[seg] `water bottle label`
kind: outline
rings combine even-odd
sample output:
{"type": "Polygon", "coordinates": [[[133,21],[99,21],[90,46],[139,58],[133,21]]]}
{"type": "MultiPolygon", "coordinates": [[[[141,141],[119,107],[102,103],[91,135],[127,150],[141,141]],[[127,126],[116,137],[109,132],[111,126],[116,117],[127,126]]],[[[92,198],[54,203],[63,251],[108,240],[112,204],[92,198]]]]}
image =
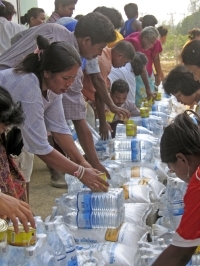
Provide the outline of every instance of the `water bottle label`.
{"type": "Polygon", "coordinates": [[[183,215],[184,211],[184,203],[182,202],[180,203],[171,204],[171,213],[175,216],[183,215]]]}
{"type": "Polygon", "coordinates": [[[149,131],[150,129],[149,118],[142,118],[142,126],[148,129],[149,131]]]}
{"type": "Polygon", "coordinates": [[[58,256],[56,256],[57,264],[59,266],[66,266],[66,256],[61,255],[63,256],[60,255],[58,256]]]}
{"type": "Polygon", "coordinates": [[[66,253],[67,262],[67,266],[78,266],[78,264],[76,251],[75,249],[71,251],[66,253]]]}
{"type": "Polygon", "coordinates": [[[91,211],[91,197],[92,193],[90,192],[80,192],[79,194],[78,192],[77,199],[77,207],[79,211],[91,211]]]}
{"type": "Polygon", "coordinates": [[[78,139],[77,134],[75,130],[72,130],[71,134],[72,133],[73,140],[76,141],[78,139]]]}
{"type": "Polygon", "coordinates": [[[131,155],[132,153],[132,158],[131,158],[133,162],[140,162],[141,160],[141,154],[140,149],[136,150],[132,150],[131,155]]]}
{"type": "Polygon", "coordinates": [[[78,228],[87,229],[92,229],[91,222],[91,212],[89,211],[85,212],[81,211],[79,211],[77,215],[77,224],[78,228]]]}
{"type": "Polygon", "coordinates": [[[135,138],[136,139],[132,139],[131,144],[131,149],[134,150],[140,150],[140,141],[139,140],[135,138]]]}

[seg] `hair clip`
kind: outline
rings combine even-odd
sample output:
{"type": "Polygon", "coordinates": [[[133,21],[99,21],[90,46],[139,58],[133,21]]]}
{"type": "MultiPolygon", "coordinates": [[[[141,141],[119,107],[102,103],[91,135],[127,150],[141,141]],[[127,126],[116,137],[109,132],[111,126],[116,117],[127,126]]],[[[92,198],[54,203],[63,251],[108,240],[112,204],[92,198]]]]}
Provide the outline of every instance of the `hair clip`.
{"type": "Polygon", "coordinates": [[[35,52],[33,53],[38,55],[38,59],[40,62],[41,58],[41,54],[45,51],[42,49],[41,50],[37,47],[35,51],[33,51],[35,52]]]}
{"type": "Polygon", "coordinates": [[[7,7],[2,3],[4,2],[0,1],[0,6],[7,7]]]}
{"type": "Polygon", "coordinates": [[[195,50],[192,50],[192,53],[195,53],[195,50]]]}

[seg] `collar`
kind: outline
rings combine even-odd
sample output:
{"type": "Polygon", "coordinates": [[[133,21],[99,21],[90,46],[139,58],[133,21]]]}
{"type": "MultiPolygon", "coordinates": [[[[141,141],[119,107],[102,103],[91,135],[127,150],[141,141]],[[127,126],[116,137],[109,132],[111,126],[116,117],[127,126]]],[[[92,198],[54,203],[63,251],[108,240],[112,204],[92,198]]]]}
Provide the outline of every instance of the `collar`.
{"type": "Polygon", "coordinates": [[[0,17],[0,21],[3,22],[9,22],[6,18],[2,17],[0,17]]]}

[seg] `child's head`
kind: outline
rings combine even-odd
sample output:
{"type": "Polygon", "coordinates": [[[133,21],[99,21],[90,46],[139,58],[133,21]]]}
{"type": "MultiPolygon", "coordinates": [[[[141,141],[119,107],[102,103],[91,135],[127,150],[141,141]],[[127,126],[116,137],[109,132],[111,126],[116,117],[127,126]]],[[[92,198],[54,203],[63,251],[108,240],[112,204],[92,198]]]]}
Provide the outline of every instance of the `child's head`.
{"type": "Polygon", "coordinates": [[[14,102],[8,91],[1,87],[0,88],[0,134],[1,134],[5,131],[8,126],[13,125],[19,125],[23,123],[25,118],[20,102],[14,103],[14,102]]]}
{"type": "Polygon", "coordinates": [[[188,31],[188,38],[191,40],[200,39],[200,29],[198,28],[194,28],[188,31]]]}
{"type": "Polygon", "coordinates": [[[114,8],[110,8],[105,6],[100,6],[96,8],[92,11],[94,12],[98,12],[102,14],[108,18],[109,18],[113,25],[115,29],[118,29],[122,27],[124,23],[124,22],[123,18],[121,14],[118,10],[114,8]]]}
{"type": "Polygon", "coordinates": [[[124,7],[124,10],[126,15],[128,19],[137,18],[138,16],[138,8],[137,4],[133,3],[128,3],[130,4],[126,4],[124,7]]]}
{"type": "Polygon", "coordinates": [[[148,27],[150,26],[155,27],[155,26],[158,22],[156,18],[154,17],[156,16],[150,15],[145,15],[142,19],[142,28],[145,29],[143,28],[148,27]]]}
{"type": "Polygon", "coordinates": [[[45,22],[45,11],[43,9],[39,8],[32,8],[30,9],[29,9],[25,15],[20,17],[20,20],[21,24],[26,24],[30,26],[28,27],[33,27],[41,24],[45,22]]]}
{"type": "Polygon", "coordinates": [[[194,40],[190,42],[182,49],[181,56],[182,61],[186,67],[188,71],[192,73],[194,77],[194,79],[200,81],[200,40],[194,40]]]}
{"type": "Polygon", "coordinates": [[[121,107],[125,102],[126,101],[129,90],[129,86],[127,82],[125,80],[119,79],[115,81],[114,81],[112,85],[110,95],[113,101],[116,106],[121,107]]]}
{"type": "Polygon", "coordinates": [[[137,76],[141,75],[148,61],[147,57],[142,53],[140,52],[136,52],[135,58],[134,59],[131,63],[132,68],[133,72],[135,75],[136,76],[137,76]]]}
{"type": "Polygon", "coordinates": [[[177,116],[171,124],[165,128],[164,132],[161,139],[160,148],[160,153],[162,162],[167,163],[170,170],[176,173],[177,176],[186,182],[189,182],[189,180],[199,165],[200,163],[200,130],[198,125],[194,123],[193,119],[189,116],[187,110],[185,112],[177,116]]]}
{"type": "Polygon", "coordinates": [[[200,88],[200,86],[199,82],[195,81],[192,74],[189,72],[187,70],[183,65],[179,65],[172,69],[166,77],[163,82],[163,86],[166,93],[170,95],[173,95],[178,99],[176,100],[180,102],[187,105],[191,105],[200,100],[198,97],[198,92],[200,88]]]}
{"type": "Polygon", "coordinates": [[[168,32],[168,29],[163,26],[159,26],[158,28],[157,26],[157,29],[160,35],[160,41],[163,45],[166,41],[167,36],[168,32]]]}
{"type": "Polygon", "coordinates": [[[75,11],[75,5],[77,4],[78,0],[55,0],[55,12],[61,17],[71,17],[73,14],[74,9],[75,11]]]}
{"type": "Polygon", "coordinates": [[[117,43],[114,47],[113,47],[111,52],[112,54],[112,63],[113,67],[118,68],[124,66],[129,62],[131,62],[134,60],[135,56],[135,50],[133,46],[130,42],[123,40],[118,42],[117,43]]]}

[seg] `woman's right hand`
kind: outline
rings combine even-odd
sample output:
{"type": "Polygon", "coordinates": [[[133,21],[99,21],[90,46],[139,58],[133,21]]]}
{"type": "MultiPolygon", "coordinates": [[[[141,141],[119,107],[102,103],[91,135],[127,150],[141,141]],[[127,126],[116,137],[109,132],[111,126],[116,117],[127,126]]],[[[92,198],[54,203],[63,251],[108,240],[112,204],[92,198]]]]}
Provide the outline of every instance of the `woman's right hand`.
{"type": "Polygon", "coordinates": [[[18,233],[19,229],[18,228],[18,222],[17,217],[19,220],[23,225],[26,232],[30,231],[29,230],[28,222],[29,223],[30,221],[31,226],[35,228],[35,222],[32,213],[28,204],[15,198],[5,194],[1,193],[0,198],[0,215],[4,216],[4,215],[11,219],[12,222],[14,227],[15,232],[18,233]]]}
{"type": "Polygon", "coordinates": [[[80,181],[84,184],[94,192],[107,192],[109,184],[100,177],[99,175],[101,172],[95,169],[91,168],[85,168],[85,171],[83,176],[80,181]]]}

